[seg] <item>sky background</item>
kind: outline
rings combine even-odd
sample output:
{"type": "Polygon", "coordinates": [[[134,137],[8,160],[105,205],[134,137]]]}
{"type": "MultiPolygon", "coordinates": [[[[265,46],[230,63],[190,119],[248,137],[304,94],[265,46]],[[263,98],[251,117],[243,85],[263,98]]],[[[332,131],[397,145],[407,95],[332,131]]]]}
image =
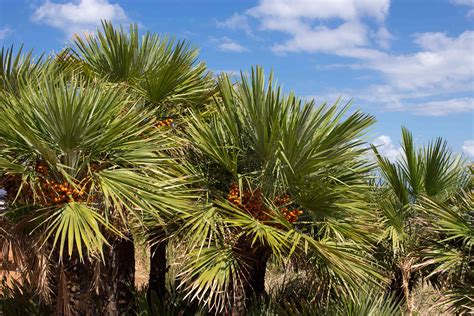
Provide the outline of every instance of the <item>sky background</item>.
{"type": "Polygon", "coordinates": [[[137,23],[141,31],[167,33],[190,41],[201,50],[200,56],[212,71],[237,73],[241,70],[246,71],[253,65],[260,64],[268,71],[273,69],[275,76],[286,92],[293,90],[302,98],[314,98],[317,103],[334,103],[340,96],[344,102],[353,99],[353,107],[376,115],[377,123],[370,133],[372,142],[381,146],[381,152],[391,158],[396,158],[400,151],[401,125],[406,126],[412,131],[418,144],[424,144],[436,137],[444,137],[455,150],[474,160],[474,0],[324,0],[292,0],[230,1],[226,0],[200,1],[169,0],[143,1],[82,0],[78,1],[0,0],[0,45],[19,47],[23,42],[26,49],[34,49],[36,53],[58,51],[67,44],[73,32],[94,31],[101,19],[107,19],[119,24],[137,23]]]}

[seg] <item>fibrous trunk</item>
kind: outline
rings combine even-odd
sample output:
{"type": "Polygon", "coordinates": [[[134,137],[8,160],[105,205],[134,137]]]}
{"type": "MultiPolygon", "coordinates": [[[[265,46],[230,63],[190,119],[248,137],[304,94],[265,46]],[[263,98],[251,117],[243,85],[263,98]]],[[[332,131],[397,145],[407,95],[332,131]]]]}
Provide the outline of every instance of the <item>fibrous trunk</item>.
{"type": "Polygon", "coordinates": [[[241,293],[234,293],[233,297],[235,298],[232,309],[229,314],[234,315],[245,315],[245,307],[250,299],[254,298],[259,299],[265,294],[265,279],[267,264],[271,254],[271,250],[269,246],[256,243],[252,243],[251,239],[247,238],[241,238],[236,249],[244,263],[242,279],[244,283],[241,290],[239,290],[239,286],[234,287],[234,291],[241,291],[241,293]]]}
{"type": "Polygon", "coordinates": [[[105,254],[105,260],[101,268],[101,295],[103,304],[102,309],[102,315],[108,315],[112,316],[119,315],[126,315],[133,314],[135,307],[134,295],[135,273],[135,259],[134,244],[132,236],[128,234],[127,238],[114,238],[109,241],[110,247],[105,254]]]}
{"type": "Polygon", "coordinates": [[[147,295],[147,300],[150,306],[153,304],[153,298],[157,297],[156,298],[160,300],[163,299],[166,293],[166,278],[167,266],[166,249],[168,242],[166,239],[163,239],[158,242],[151,245],[150,250],[150,264],[149,285],[147,295]]]}
{"type": "Polygon", "coordinates": [[[60,262],[56,266],[53,280],[54,284],[53,289],[53,298],[56,303],[56,315],[66,316],[73,315],[97,315],[97,298],[92,285],[93,271],[91,262],[86,258],[81,262],[76,252],[70,257],[64,256],[60,262]]]}

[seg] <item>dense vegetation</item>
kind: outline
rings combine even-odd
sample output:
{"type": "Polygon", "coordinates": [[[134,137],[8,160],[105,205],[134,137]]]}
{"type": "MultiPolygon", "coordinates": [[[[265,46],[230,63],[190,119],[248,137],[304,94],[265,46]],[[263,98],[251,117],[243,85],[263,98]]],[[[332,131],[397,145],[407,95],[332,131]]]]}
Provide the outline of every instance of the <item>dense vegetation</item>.
{"type": "Polygon", "coordinates": [[[410,315],[419,313],[418,293],[429,287],[432,309],[458,314],[474,312],[474,224],[473,171],[468,162],[454,154],[440,138],[418,148],[408,130],[402,128],[402,153],[395,162],[384,158],[367,141],[367,133],[376,118],[350,108],[350,104],[320,104],[286,93],[258,66],[236,79],[226,74],[212,74],[198,58],[198,50],[183,41],[148,33],[140,37],[136,25],[126,31],[104,22],[101,29],[91,35],[73,38],[71,45],[57,54],[34,59],[32,54],[3,48],[0,55],[0,185],[6,192],[0,216],[1,289],[0,315],[192,315],[196,314],[255,315],[410,315]],[[135,287],[135,256],[138,248],[148,254],[149,280],[144,288],[135,287]]]}

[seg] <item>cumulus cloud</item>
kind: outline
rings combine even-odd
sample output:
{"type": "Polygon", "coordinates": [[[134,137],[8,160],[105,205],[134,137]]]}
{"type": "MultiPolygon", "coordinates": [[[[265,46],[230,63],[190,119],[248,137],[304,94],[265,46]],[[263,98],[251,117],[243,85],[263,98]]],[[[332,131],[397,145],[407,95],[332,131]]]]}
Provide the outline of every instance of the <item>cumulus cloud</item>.
{"type": "Polygon", "coordinates": [[[388,12],[390,0],[357,0],[335,1],[318,1],[296,0],[292,1],[278,0],[261,0],[256,6],[251,8],[242,14],[236,13],[224,21],[218,22],[218,26],[235,30],[239,29],[250,35],[254,36],[248,18],[252,18],[258,23],[260,31],[275,31],[284,33],[288,35],[287,39],[274,44],[271,48],[276,53],[299,52],[322,52],[339,54],[343,56],[373,54],[373,50],[366,49],[372,38],[384,48],[388,47],[392,37],[383,25],[388,12]],[[379,32],[370,32],[366,19],[374,21],[379,27],[379,32]]]}
{"type": "MultiPolygon", "coordinates": [[[[377,0],[373,1],[359,0],[337,1],[313,1],[297,0],[289,2],[282,0],[262,0],[257,6],[248,10],[247,14],[259,20],[261,30],[282,32],[290,35],[288,40],[275,44],[272,48],[274,52],[279,53],[304,51],[309,52],[321,52],[345,55],[348,50],[366,47],[369,43],[369,29],[363,20],[369,18],[382,25],[389,8],[390,0],[377,0]]],[[[385,37],[385,43],[391,38],[386,34],[380,34],[385,37]]]]}
{"type": "MultiPolygon", "coordinates": [[[[234,14],[222,26],[234,29],[241,23],[247,30],[250,26],[248,19],[252,17],[259,26],[258,30],[276,32],[287,36],[270,46],[274,52],[280,54],[301,52],[330,54],[355,60],[352,64],[348,64],[348,68],[371,70],[382,77],[381,83],[356,90],[347,89],[342,93],[354,96],[356,100],[378,106],[381,110],[398,111],[407,111],[419,115],[439,116],[466,112],[472,110],[472,98],[460,98],[456,94],[471,95],[474,76],[474,31],[467,30],[455,36],[449,36],[445,33],[437,32],[427,32],[413,35],[415,49],[412,53],[396,54],[387,51],[394,37],[383,23],[389,14],[390,0],[309,1],[305,0],[286,1],[282,0],[260,0],[256,6],[241,14],[234,14]]],[[[474,7],[474,0],[453,0],[453,3],[474,7]]]]}
{"type": "Polygon", "coordinates": [[[374,140],[373,145],[376,146],[380,154],[385,157],[391,161],[395,161],[402,153],[402,148],[400,147],[395,146],[390,137],[385,135],[381,135],[374,140]]]}
{"type": "Polygon", "coordinates": [[[372,58],[367,60],[366,66],[382,73],[389,81],[391,86],[404,90],[408,90],[429,89],[437,91],[441,89],[445,91],[466,87],[466,84],[470,84],[474,78],[474,56],[472,53],[474,50],[474,31],[465,31],[457,37],[450,37],[443,33],[426,33],[420,34],[415,37],[415,42],[422,49],[414,54],[398,55],[381,55],[376,58],[372,58]]]}
{"type": "Polygon", "coordinates": [[[0,29],[0,40],[2,40],[8,36],[11,33],[11,29],[7,26],[5,27],[0,29]]]}
{"type": "Polygon", "coordinates": [[[216,45],[218,50],[224,51],[227,52],[239,52],[239,53],[248,51],[249,50],[235,41],[227,37],[223,37],[221,38],[217,38],[219,39],[213,38],[212,40],[216,45]]]}
{"type": "Polygon", "coordinates": [[[123,9],[119,4],[113,4],[106,0],[82,0],[63,3],[57,3],[47,0],[42,5],[37,8],[32,17],[32,20],[41,23],[57,28],[63,31],[68,35],[74,33],[86,31],[95,29],[101,20],[107,20],[115,22],[125,22],[129,20],[123,9]]]}
{"type": "Polygon", "coordinates": [[[469,157],[474,158],[474,140],[465,140],[462,147],[464,153],[469,156],[469,157]]]}
{"type": "Polygon", "coordinates": [[[353,92],[357,99],[384,106],[384,109],[393,110],[408,111],[418,115],[425,115],[438,116],[473,111],[473,98],[469,97],[461,98],[451,96],[457,93],[472,93],[472,83],[474,79],[474,31],[465,31],[458,36],[450,37],[443,33],[438,32],[417,34],[414,39],[420,50],[414,53],[399,55],[384,53],[370,57],[361,58],[357,67],[371,69],[383,75],[386,83],[369,86],[365,90],[353,92]],[[435,100],[426,101],[427,97],[435,100]]]}

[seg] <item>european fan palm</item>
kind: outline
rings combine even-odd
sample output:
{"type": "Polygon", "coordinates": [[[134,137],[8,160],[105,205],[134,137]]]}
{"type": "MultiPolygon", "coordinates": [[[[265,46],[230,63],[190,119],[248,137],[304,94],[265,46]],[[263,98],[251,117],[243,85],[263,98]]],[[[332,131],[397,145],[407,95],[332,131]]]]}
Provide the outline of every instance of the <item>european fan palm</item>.
{"type": "Polygon", "coordinates": [[[192,113],[185,131],[193,148],[190,158],[208,191],[208,207],[190,214],[182,228],[193,248],[182,273],[182,279],[190,297],[217,309],[243,313],[245,299],[264,294],[265,266],[272,255],[278,263],[291,254],[314,254],[322,264],[341,280],[341,284],[355,284],[369,275],[378,276],[373,266],[363,258],[364,254],[352,240],[360,235],[345,232],[354,232],[346,218],[365,211],[361,198],[361,189],[366,186],[361,176],[370,170],[362,158],[364,151],[362,138],[366,130],[374,121],[372,117],[358,112],[346,115],[349,106],[315,106],[314,102],[303,102],[293,95],[283,96],[280,87],[275,87],[272,76],[266,81],[262,68],[256,67],[249,76],[242,74],[241,81],[234,85],[226,74],[219,78],[219,93],[215,100],[215,109],[204,116],[192,113]]]}
{"type": "Polygon", "coordinates": [[[49,264],[55,272],[51,275],[44,273],[42,283],[51,283],[58,314],[85,313],[87,309],[97,308],[92,288],[96,287],[103,300],[102,308],[112,313],[123,313],[130,308],[132,284],[126,284],[127,280],[117,280],[113,283],[96,284],[94,274],[102,271],[110,279],[120,274],[121,262],[107,255],[106,248],[115,236],[124,237],[121,232],[126,231],[130,220],[135,218],[139,220],[145,212],[159,221],[160,215],[189,207],[188,200],[189,194],[182,188],[180,174],[173,161],[165,153],[176,144],[167,131],[156,128],[154,115],[142,110],[137,111],[138,103],[132,102],[122,90],[109,89],[98,81],[92,82],[64,76],[55,72],[46,72],[31,80],[15,93],[1,93],[0,100],[0,175],[2,184],[6,189],[6,209],[1,219],[21,229],[26,234],[37,236],[36,243],[49,254],[49,264]]]}
{"type": "MultiPolygon", "coordinates": [[[[198,61],[198,50],[185,41],[177,41],[171,37],[148,33],[140,37],[137,25],[130,25],[128,33],[123,29],[114,27],[108,22],[102,22],[102,28],[93,35],[87,35],[83,38],[76,36],[70,59],[85,76],[92,78],[100,78],[108,82],[113,86],[125,89],[131,98],[138,101],[146,111],[152,111],[160,121],[159,126],[176,126],[181,115],[185,113],[188,108],[200,109],[206,106],[208,100],[214,89],[214,83],[204,63],[198,61]]],[[[164,282],[167,264],[166,257],[167,234],[163,226],[151,217],[143,221],[147,226],[151,249],[150,262],[149,296],[153,290],[160,296],[164,295],[165,289],[164,282]]]]}
{"type": "Polygon", "coordinates": [[[448,311],[461,314],[474,312],[474,256],[473,252],[474,242],[474,198],[472,191],[466,190],[458,193],[448,201],[438,202],[428,198],[422,198],[418,210],[422,213],[421,217],[427,221],[426,229],[429,237],[420,255],[423,260],[419,265],[425,267],[430,267],[432,271],[429,276],[435,275],[441,277],[441,285],[443,294],[438,304],[445,305],[448,311]]]}
{"type": "Polygon", "coordinates": [[[377,149],[373,146],[382,179],[377,192],[377,199],[380,211],[377,215],[383,230],[381,240],[388,242],[381,252],[388,262],[390,268],[394,273],[391,288],[400,298],[404,297],[407,303],[409,313],[413,312],[413,299],[410,293],[415,283],[416,278],[412,276],[417,258],[417,252],[427,239],[424,235],[426,231],[419,213],[415,207],[421,197],[428,197],[435,201],[443,203],[455,195],[468,184],[469,179],[465,163],[460,157],[456,157],[447,146],[446,142],[439,138],[432,142],[427,147],[416,148],[411,133],[403,127],[402,132],[402,154],[396,162],[392,162],[378,153],[377,149]]]}

